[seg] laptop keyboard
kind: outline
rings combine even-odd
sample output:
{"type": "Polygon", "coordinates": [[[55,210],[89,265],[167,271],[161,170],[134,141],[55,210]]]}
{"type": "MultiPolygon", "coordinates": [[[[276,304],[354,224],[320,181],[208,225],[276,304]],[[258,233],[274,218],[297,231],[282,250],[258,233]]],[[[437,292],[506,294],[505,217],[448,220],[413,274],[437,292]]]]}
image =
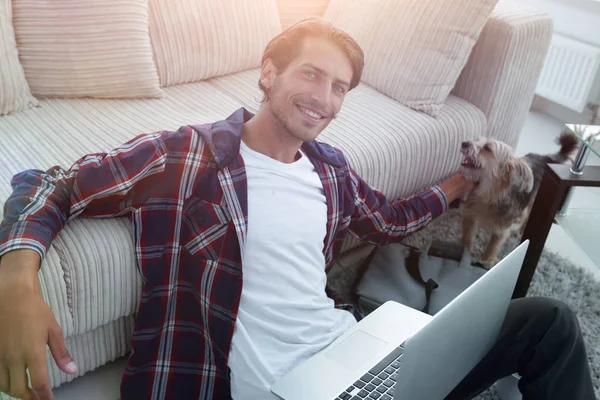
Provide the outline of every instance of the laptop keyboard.
{"type": "Polygon", "coordinates": [[[397,372],[400,365],[401,359],[404,349],[402,344],[382,360],[352,385],[339,395],[335,400],[392,400],[394,395],[397,372]]]}

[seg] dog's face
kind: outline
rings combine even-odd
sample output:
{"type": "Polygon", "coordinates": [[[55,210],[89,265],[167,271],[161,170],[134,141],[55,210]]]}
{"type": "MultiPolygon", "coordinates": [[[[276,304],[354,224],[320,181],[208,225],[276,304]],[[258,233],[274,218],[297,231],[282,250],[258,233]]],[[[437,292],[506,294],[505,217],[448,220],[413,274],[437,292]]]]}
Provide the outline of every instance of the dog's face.
{"type": "Polygon", "coordinates": [[[513,149],[505,143],[485,138],[480,138],[475,141],[466,141],[462,143],[461,150],[464,157],[461,166],[461,172],[469,179],[476,182],[481,182],[482,180],[497,179],[502,176],[508,164],[513,158],[513,149]]]}
{"type": "Polygon", "coordinates": [[[516,189],[530,192],[533,188],[534,181],[531,169],[527,162],[522,158],[515,158],[513,154],[513,149],[505,143],[491,139],[485,138],[480,138],[475,141],[466,141],[462,143],[461,150],[464,157],[461,166],[460,171],[469,180],[480,183],[478,191],[490,191],[499,192],[508,187],[513,187],[516,189]]]}

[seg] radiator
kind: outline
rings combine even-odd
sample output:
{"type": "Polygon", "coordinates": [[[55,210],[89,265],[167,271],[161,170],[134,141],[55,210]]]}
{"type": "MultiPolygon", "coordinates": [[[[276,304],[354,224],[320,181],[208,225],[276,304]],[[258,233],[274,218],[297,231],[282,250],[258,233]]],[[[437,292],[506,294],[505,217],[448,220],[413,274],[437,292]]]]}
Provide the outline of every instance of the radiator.
{"type": "Polygon", "coordinates": [[[550,47],[536,89],[536,94],[551,101],[581,113],[585,110],[589,102],[597,102],[600,89],[600,48],[559,35],[555,33],[552,38],[550,47]]]}

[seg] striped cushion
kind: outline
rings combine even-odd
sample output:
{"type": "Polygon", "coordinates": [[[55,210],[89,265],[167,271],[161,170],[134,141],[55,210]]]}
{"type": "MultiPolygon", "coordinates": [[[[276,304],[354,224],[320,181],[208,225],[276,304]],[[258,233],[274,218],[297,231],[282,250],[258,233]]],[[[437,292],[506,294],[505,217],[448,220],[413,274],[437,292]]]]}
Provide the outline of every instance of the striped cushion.
{"type": "Polygon", "coordinates": [[[71,0],[13,0],[15,33],[22,63],[33,94],[40,97],[142,98],[161,96],[157,73],[152,57],[152,50],[148,33],[147,0],[87,0],[79,2],[71,0]]]}
{"type": "Polygon", "coordinates": [[[150,24],[149,28],[161,85],[168,86],[198,81],[216,76],[228,74],[260,66],[263,51],[268,42],[281,31],[281,27],[276,0],[181,0],[175,1],[149,0],[150,24]]]}
{"type": "Polygon", "coordinates": [[[358,41],[365,53],[365,65],[363,81],[379,91],[412,108],[434,116],[438,114],[468,60],[471,51],[490,14],[498,0],[347,0],[331,0],[324,17],[346,31],[358,41]]]}
{"type": "Polygon", "coordinates": [[[11,0],[0,0],[0,60],[1,64],[0,71],[0,115],[22,111],[27,108],[37,105],[37,100],[32,96],[21,65],[19,61],[18,54],[12,22],[12,11],[11,0]]]}
{"type": "Polygon", "coordinates": [[[303,19],[311,17],[319,17],[323,15],[330,0],[278,0],[278,6],[282,28],[285,29],[297,22],[303,19]]]}

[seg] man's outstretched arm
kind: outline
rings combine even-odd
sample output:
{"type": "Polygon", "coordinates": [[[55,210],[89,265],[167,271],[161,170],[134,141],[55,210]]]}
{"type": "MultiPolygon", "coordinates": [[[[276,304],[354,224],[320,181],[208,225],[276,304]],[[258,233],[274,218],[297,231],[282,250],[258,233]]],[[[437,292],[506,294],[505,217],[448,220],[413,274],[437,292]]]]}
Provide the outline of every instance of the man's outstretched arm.
{"type": "Polygon", "coordinates": [[[36,170],[27,170],[14,176],[11,183],[13,191],[4,206],[4,219],[0,225],[0,258],[6,252],[17,249],[31,249],[43,258],[51,242],[64,227],[68,221],[80,215],[103,217],[111,217],[125,214],[129,210],[131,202],[135,201],[133,188],[145,179],[165,169],[166,148],[162,137],[165,133],[155,133],[136,137],[125,144],[107,153],[89,154],[78,160],[67,170],[57,166],[46,171],[36,170]]]}
{"type": "Polygon", "coordinates": [[[13,192],[5,204],[4,219],[0,225],[0,323],[2,330],[0,337],[0,391],[19,398],[32,399],[52,399],[46,366],[46,345],[48,345],[57,364],[63,372],[73,374],[76,367],[64,343],[61,329],[41,294],[37,277],[40,264],[52,241],[70,220],[80,215],[106,217],[123,215],[142,198],[150,180],[165,169],[167,153],[164,139],[168,133],[158,133],[139,136],[111,152],[87,155],[76,162],[67,170],[57,167],[45,171],[29,170],[16,175],[12,180],[13,192]],[[26,368],[31,376],[31,388],[28,387],[26,368]]]}
{"type": "Polygon", "coordinates": [[[382,193],[373,189],[355,173],[351,170],[353,193],[355,200],[355,211],[349,228],[352,233],[362,240],[377,245],[381,245],[401,240],[409,235],[422,229],[435,218],[447,211],[449,204],[474,188],[474,183],[470,182],[461,174],[455,174],[441,183],[419,194],[403,199],[395,201],[388,201],[382,193]]]}

